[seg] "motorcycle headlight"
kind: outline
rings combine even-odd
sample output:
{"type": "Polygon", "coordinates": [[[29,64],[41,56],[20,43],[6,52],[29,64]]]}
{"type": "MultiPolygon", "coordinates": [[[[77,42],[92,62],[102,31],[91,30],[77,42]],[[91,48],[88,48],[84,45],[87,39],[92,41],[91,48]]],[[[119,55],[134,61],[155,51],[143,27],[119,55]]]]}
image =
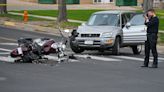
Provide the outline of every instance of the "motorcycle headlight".
{"type": "Polygon", "coordinates": [[[113,34],[111,33],[103,33],[101,37],[106,37],[104,38],[111,37],[112,37],[113,34]]]}
{"type": "Polygon", "coordinates": [[[58,44],[56,43],[55,43],[50,46],[54,49],[57,49],[58,48],[58,44]]]}
{"type": "Polygon", "coordinates": [[[61,46],[64,51],[66,49],[66,45],[64,44],[61,46]]]}

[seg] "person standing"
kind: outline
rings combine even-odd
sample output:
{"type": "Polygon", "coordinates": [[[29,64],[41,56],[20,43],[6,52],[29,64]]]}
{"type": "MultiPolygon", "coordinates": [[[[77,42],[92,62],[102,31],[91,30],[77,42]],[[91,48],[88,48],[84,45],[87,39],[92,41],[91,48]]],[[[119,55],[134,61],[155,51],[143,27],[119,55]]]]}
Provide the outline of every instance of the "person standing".
{"type": "Polygon", "coordinates": [[[147,41],[145,41],[145,56],[144,65],[140,67],[148,67],[149,65],[150,50],[151,50],[154,58],[152,66],[149,68],[158,68],[158,54],[157,49],[156,45],[157,47],[158,32],[159,24],[159,20],[155,13],[155,10],[153,9],[151,9],[147,11],[147,15],[145,17],[145,24],[147,27],[147,41]]]}

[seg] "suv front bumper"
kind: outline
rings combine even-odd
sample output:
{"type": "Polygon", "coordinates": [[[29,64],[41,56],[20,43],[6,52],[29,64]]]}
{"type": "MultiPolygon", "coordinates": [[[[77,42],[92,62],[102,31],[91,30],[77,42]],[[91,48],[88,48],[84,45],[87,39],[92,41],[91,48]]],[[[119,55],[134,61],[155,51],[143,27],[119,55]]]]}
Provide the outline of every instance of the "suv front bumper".
{"type": "Polygon", "coordinates": [[[112,48],[114,44],[114,39],[112,38],[88,38],[76,37],[75,41],[73,41],[73,44],[78,47],[81,47],[85,49],[96,49],[94,48],[99,49],[105,49],[112,48]],[[86,43],[86,41],[89,41],[93,43],[86,43]]]}

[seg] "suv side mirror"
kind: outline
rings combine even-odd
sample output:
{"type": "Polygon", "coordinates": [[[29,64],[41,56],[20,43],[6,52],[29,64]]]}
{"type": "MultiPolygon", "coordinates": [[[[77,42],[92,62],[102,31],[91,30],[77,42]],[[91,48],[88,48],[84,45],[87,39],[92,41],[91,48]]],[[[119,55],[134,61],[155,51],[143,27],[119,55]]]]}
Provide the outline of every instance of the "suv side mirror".
{"type": "Polygon", "coordinates": [[[131,27],[131,23],[129,21],[126,25],[127,30],[129,27],[131,27]]]}

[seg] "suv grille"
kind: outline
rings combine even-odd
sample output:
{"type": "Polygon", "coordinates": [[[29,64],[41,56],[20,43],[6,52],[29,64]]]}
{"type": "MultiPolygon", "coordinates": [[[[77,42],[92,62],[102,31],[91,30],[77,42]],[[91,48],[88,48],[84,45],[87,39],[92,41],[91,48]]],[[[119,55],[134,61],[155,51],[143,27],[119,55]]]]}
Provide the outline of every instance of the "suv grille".
{"type": "Polygon", "coordinates": [[[81,34],[81,37],[99,37],[101,35],[99,34],[81,34]]]}

